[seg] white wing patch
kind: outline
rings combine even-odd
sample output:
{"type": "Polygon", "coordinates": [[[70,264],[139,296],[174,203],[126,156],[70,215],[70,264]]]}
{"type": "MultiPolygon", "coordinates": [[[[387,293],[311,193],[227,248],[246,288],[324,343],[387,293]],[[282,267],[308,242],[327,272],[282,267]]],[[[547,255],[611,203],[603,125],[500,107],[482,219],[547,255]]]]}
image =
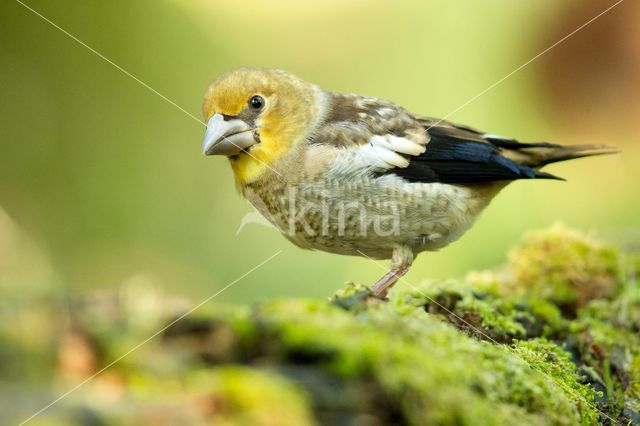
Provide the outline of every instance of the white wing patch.
{"type": "Polygon", "coordinates": [[[426,146],[417,142],[406,138],[393,135],[374,135],[369,139],[368,143],[357,149],[358,155],[368,164],[377,169],[388,169],[396,167],[405,168],[409,165],[409,160],[404,155],[416,156],[421,154],[426,150],[426,146]]]}
{"type": "Polygon", "coordinates": [[[513,138],[508,137],[494,134],[486,133],[481,135],[483,136],[482,137],[486,139],[496,139],[508,141],[513,140],[513,138]]]}

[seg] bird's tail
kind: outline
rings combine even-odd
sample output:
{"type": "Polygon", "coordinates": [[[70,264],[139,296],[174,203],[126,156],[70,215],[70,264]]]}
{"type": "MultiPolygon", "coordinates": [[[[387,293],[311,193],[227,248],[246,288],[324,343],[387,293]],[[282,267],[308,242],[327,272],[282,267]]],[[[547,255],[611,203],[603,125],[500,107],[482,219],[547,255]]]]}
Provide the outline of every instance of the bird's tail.
{"type": "Polygon", "coordinates": [[[534,166],[541,167],[551,163],[580,158],[599,155],[612,154],[620,152],[617,148],[610,147],[605,145],[570,145],[566,146],[556,145],[552,147],[542,148],[538,148],[536,152],[532,154],[532,159],[537,164],[531,164],[534,166]]]}
{"type": "Polygon", "coordinates": [[[534,168],[539,168],[552,163],[579,158],[600,155],[614,154],[620,152],[617,148],[611,147],[604,145],[560,145],[543,142],[537,143],[522,143],[509,140],[490,140],[493,144],[501,148],[505,156],[521,164],[524,164],[534,168]]]}

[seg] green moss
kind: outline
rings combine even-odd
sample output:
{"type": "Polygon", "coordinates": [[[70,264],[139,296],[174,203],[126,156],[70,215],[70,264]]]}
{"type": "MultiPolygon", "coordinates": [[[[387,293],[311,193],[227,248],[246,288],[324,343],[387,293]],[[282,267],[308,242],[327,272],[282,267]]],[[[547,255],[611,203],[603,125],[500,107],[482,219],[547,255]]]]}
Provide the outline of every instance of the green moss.
{"type": "Polygon", "coordinates": [[[640,306],[640,290],[635,279],[627,280],[618,296],[608,300],[594,300],[578,312],[578,318],[571,323],[572,333],[575,337],[576,347],[594,382],[600,386],[606,394],[604,407],[613,419],[622,416],[640,424],[640,351],[640,334],[634,319],[640,306]]]}
{"type": "Polygon", "coordinates": [[[594,403],[596,397],[602,397],[594,389],[584,384],[584,377],[578,374],[577,366],[570,360],[570,354],[562,349],[556,344],[542,338],[523,341],[518,341],[514,346],[514,353],[520,358],[527,362],[531,369],[538,372],[558,385],[567,394],[573,397],[582,415],[581,424],[596,424],[600,418],[594,403]]]}
{"type": "Polygon", "coordinates": [[[619,281],[620,271],[620,256],[617,250],[602,244],[580,233],[569,230],[563,226],[558,225],[548,230],[528,234],[521,244],[509,253],[508,276],[504,288],[519,296],[527,296],[550,301],[562,307],[574,311],[585,304],[590,300],[613,295],[619,281]]]}
{"type": "MultiPolygon", "coordinates": [[[[160,338],[153,339],[87,384],[84,390],[87,400],[68,398],[41,419],[82,425],[88,412],[106,424],[204,424],[241,425],[310,424],[561,425],[640,424],[640,290],[633,274],[638,257],[625,255],[572,231],[557,227],[528,237],[510,256],[510,264],[500,269],[478,273],[461,280],[427,281],[410,287],[399,283],[383,302],[362,285],[348,284],[327,301],[295,299],[267,301],[252,307],[208,305],[172,324],[160,338]]],[[[100,369],[139,342],[152,329],[158,329],[181,314],[154,321],[124,321],[126,310],[104,298],[72,305],[75,332],[85,337],[100,369]]]]}
{"type": "Polygon", "coordinates": [[[556,383],[547,379],[506,347],[479,341],[459,333],[455,327],[427,314],[419,307],[410,308],[392,295],[390,304],[374,304],[356,314],[322,302],[291,300],[269,302],[258,307],[252,316],[264,341],[259,345],[267,350],[259,355],[275,365],[312,365],[331,375],[351,383],[369,383],[367,394],[363,395],[365,411],[380,408],[374,401],[382,397],[393,412],[409,424],[452,424],[498,424],[516,419],[523,424],[573,424],[595,416],[587,405],[576,408],[575,396],[567,393],[556,383]]]}
{"type": "Polygon", "coordinates": [[[637,424],[640,424],[640,357],[636,354],[631,362],[629,375],[630,377],[628,386],[624,393],[624,398],[623,415],[637,424]]]}
{"type": "Polygon", "coordinates": [[[225,426],[251,426],[255,425],[268,426],[308,426],[316,424],[311,414],[309,400],[301,387],[274,373],[240,366],[231,365],[210,370],[202,370],[189,376],[189,382],[186,387],[190,393],[195,394],[194,401],[202,417],[210,424],[225,426]]]}
{"type": "Polygon", "coordinates": [[[566,327],[566,322],[563,318],[558,307],[547,301],[499,295],[492,291],[478,291],[474,285],[468,283],[451,281],[441,281],[437,282],[426,282],[418,286],[400,288],[395,291],[396,308],[401,309],[405,306],[424,308],[428,313],[441,316],[459,328],[478,338],[495,342],[510,343],[514,339],[543,336],[550,337],[560,335],[566,327]]]}
{"type": "Polygon", "coordinates": [[[631,368],[630,373],[631,379],[629,385],[628,396],[640,402],[640,356],[635,356],[631,364],[631,368]]]}

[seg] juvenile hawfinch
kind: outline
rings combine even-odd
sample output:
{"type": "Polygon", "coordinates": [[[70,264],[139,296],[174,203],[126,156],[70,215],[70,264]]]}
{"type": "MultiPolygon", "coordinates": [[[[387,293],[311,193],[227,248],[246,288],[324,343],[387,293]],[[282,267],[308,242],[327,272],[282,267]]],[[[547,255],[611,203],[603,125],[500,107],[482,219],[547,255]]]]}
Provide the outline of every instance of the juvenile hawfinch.
{"type": "Polygon", "coordinates": [[[599,145],[562,146],[543,142],[527,143],[478,131],[472,128],[414,114],[387,100],[326,91],[283,70],[242,68],[224,74],[211,84],[204,97],[203,111],[207,126],[203,147],[204,155],[224,155],[228,157],[239,191],[293,243],[303,248],[381,259],[392,258],[390,271],[370,288],[381,298],[409,268],[418,252],[441,249],[460,237],[499,191],[512,181],[519,179],[561,179],[539,170],[545,165],[570,159],[614,152],[611,148],[599,145]]]}

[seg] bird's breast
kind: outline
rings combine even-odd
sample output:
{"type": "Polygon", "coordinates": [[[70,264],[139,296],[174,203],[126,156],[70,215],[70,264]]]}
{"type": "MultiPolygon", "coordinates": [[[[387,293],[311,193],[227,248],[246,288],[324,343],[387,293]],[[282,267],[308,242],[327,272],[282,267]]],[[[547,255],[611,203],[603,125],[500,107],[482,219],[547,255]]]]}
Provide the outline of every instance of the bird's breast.
{"type": "Polygon", "coordinates": [[[281,182],[250,186],[245,189],[245,196],[255,207],[289,239],[300,247],[354,255],[363,254],[377,258],[388,258],[395,247],[408,245],[415,253],[426,250],[435,250],[445,246],[463,234],[497,191],[478,190],[470,187],[437,183],[412,183],[393,175],[378,177],[364,174],[347,178],[320,176],[311,180],[301,180],[294,183],[281,182]]]}

